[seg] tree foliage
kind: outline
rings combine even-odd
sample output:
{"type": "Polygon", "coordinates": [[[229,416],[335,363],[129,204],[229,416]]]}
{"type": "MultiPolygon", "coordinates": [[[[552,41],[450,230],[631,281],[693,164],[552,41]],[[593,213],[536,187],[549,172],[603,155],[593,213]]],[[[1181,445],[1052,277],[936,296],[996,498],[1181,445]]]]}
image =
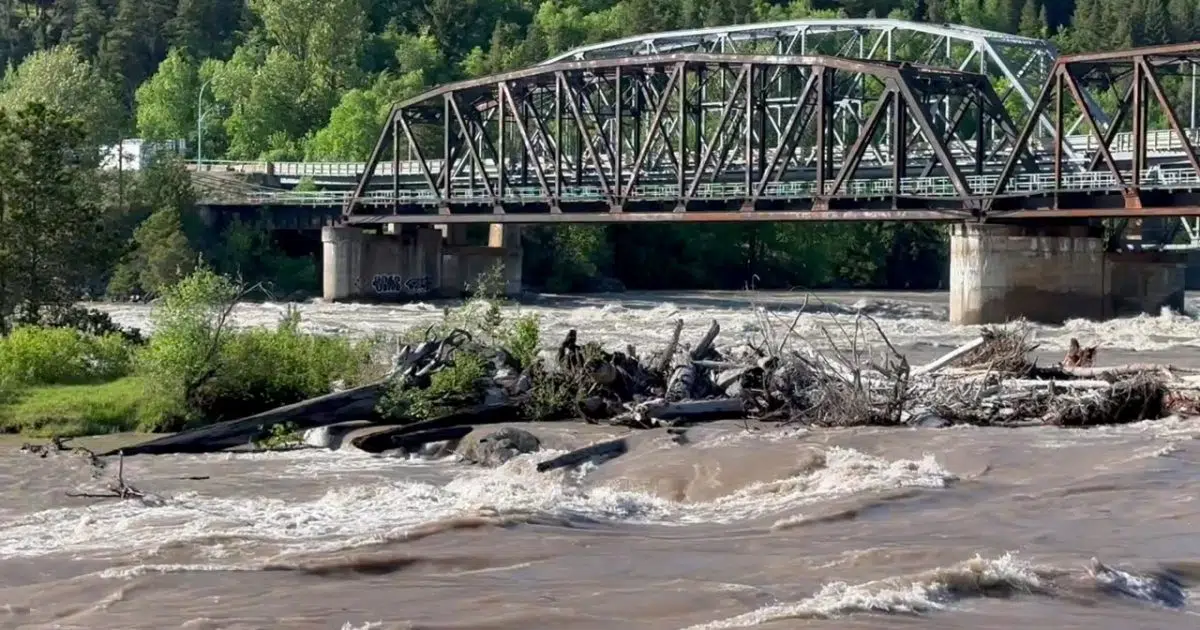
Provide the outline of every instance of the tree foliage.
{"type": "MultiPolygon", "coordinates": [[[[1200,39],[1200,0],[70,0],[8,0],[0,3],[0,62],[9,68],[0,86],[0,106],[11,111],[37,101],[78,120],[84,138],[93,141],[135,132],[146,138],[195,140],[197,118],[202,119],[204,157],[234,159],[364,160],[369,153],[393,104],[440,83],[526,66],[581,45],[652,31],[793,19],[885,17],[960,24],[1055,40],[1066,53],[1200,39]]],[[[767,225],[530,228],[525,278],[557,291],[613,286],[606,275],[633,287],[754,286],[936,286],[941,280],[942,234],[912,225],[841,226],[767,225]]],[[[241,223],[203,231],[190,228],[191,201],[151,199],[143,183],[131,198],[120,183],[103,182],[101,200],[123,199],[110,214],[147,221],[136,237],[131,224],[122,236],[129,244],[126,262],[115,271],[114,284],[148,290],[189,269],[197,251],[220,270],[277,280],[280,287],[300,287],[313,261],[282,256],[273,240],[259,227],[241,223]]],[[[162,169],[139,177],[173,177],[162,169]]]]}
{"type": "Polygon", "coordinates": [[[197,113],[196,107],[201,85],[198,67],[190,60],[182,49],[173,49],[151,77],[137,89],[135,97],[136,103],[136,128],[141,137],[150,140],[194,139],[197,113]]]}
{"type": "Polygon", "coordinates": [[[68,44],[32,53],[17,66],[6,73],[0,89],[0,108],[16,110],[29,103],[38,102],[76,118],[81,124],[81,130],[85,137],[97,141],[110,141],[116,138],[123,115],[111,86],[96,72],[95,67],[68,44]]]}
{"type": "Polygon", "coordinates": [[[103,234],[104,216],[92,190],[97,156],[95,146],[89,143],[81,123],[35,100],[18,109],[0,109],[0,329],[5,330],[15,307],[22,306],[26,315],[36,319],[43,308],[69,303],[79,298],[90,276],[108,263],[107,235],[103,234]]]}

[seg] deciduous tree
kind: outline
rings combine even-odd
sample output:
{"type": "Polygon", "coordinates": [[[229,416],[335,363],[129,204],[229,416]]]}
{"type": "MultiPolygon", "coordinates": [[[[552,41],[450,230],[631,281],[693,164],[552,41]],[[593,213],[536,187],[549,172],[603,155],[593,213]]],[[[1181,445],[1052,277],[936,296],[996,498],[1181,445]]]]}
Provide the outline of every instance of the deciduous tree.
{"type": "Polygon", "coordinates": [[[189,138],[195,139],[197,95],[200,85],[199,74],[196,66],[181,49],[173,49],[152,77],[138,88],[135,99],[137,104],[136,117],[137,129],[141,137],[152,140],[165,140],[189,138]]]}
{"type": "Polygon", "coordinates": [[[109,142],[116,139],[123,115],[113,89],[75,49],[69,46],[61,46],[48,50],[35,52],[6,74],[0,94],[0,107],[15,111],[32,102],[42,102],[51,108],[78,119],[85,137],[96,142],[109,142]]]}

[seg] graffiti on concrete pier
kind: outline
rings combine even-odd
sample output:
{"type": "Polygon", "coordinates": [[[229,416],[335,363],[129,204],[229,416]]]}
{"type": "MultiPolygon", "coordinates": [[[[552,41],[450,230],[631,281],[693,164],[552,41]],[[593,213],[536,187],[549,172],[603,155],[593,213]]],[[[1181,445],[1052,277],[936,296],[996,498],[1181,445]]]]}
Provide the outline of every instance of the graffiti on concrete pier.
{"type": "Polygon", "coordinates": [[[432,279],[428,276],[422,276],[406,278],[399,274],[378,274],[373,277],[371,285],[376,294],[387,297],[427,295],[432,289],[432,279]]]}

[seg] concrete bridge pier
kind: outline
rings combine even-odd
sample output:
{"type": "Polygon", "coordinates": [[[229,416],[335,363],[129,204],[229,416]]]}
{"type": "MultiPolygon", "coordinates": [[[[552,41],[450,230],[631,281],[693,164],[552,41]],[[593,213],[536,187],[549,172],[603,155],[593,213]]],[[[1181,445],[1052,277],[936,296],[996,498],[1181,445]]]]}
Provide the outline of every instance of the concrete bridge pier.
{"type": "Polygon", "coordinates": [[[323,269],[322,282],[323,298],[328,301],[384,301],[459,296],[498,263],[504,266],[504,293],[512,295],[522,290],[520,229],[513,226],[495,226],[486,246],[468,244],[465,225],[435,226],[391,226],[379,233],[355,227],[329,226],[322,228],[323,269]]]}
{"type": "Polygon", "coordinates": [[[503,250],[503,259],[505,283],[505,294],[510,295],[517,295],[523,290],[523,283],[522,269],[523,261],[523,249],[521,241],[521,227],[513,225],[490,224],[488,247],[503,250]]]}
{"type": "Polygon", "coordinates": [[[1085,225],[1047,226],[988,224],[956,225],[951,237],[950,266],[950,323],[964,325],[1002,323],[1020,318],[1043,323],[1060,323],[1073,318],[1101,319],[1144,313],[1158,314],[1164,306],[1182,312],[1187,258],[1170,252],[1106,252],[1103,236],[1095,227],[1085,225]]]}

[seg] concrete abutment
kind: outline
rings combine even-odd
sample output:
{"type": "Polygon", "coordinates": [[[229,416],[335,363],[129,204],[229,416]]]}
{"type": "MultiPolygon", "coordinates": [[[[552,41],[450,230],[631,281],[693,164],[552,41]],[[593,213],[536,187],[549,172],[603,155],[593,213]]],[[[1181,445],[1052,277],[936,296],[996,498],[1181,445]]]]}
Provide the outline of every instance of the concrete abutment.
{"type": "Polygon", "coordinates": [[[967,325],[1002,323],[1020,318],[1043,323],[1060,323],[1073,318],[1101,319],[1144,313],[1158,314],[1165,307],[1182,311],[1187,256],[1170,252],[1106,252],[1103,236],[1090,226],[1043,226],[988,224],[955,225],[950,248],[950,319],[952,324],[967,325]]]}
{"type": "Polygon", "coordinates": [[[487,245],[471,245],[463,225],[434,226],[392,226],[379,232],[349,226],[327,226],[322,229],[323,268],[322,275],[322,295],[327,301],[350,301],[357,300],[380,301],[459,296],[499,263],[504,269],[504,292],[511,296],[522,291],[520,228],[513,226],[494,226],[487,245]]]}

